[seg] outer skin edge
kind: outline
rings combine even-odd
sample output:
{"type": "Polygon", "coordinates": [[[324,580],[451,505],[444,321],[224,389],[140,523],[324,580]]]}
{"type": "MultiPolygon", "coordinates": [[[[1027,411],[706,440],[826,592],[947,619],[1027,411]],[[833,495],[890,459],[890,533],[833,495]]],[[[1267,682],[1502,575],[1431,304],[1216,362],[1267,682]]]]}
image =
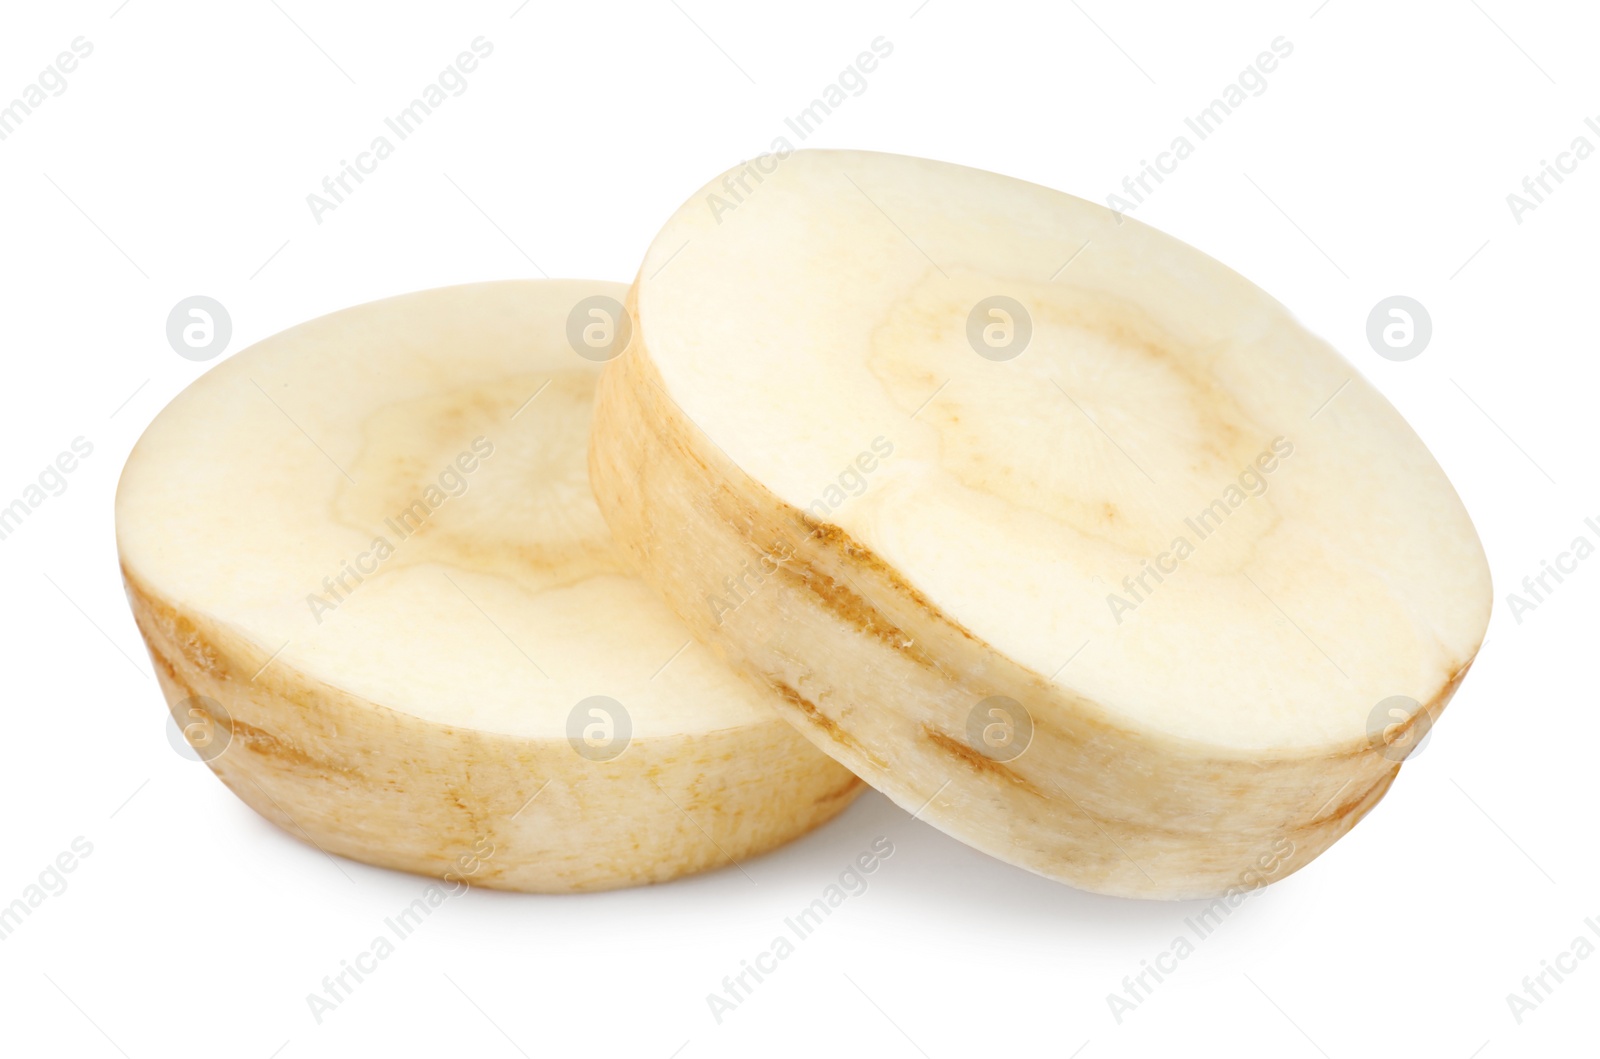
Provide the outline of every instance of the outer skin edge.
{"type": "MultiPolygon", "coordinates": [[[[942,612],[866,546],[780,500],[736,466],[670,399],[636,325],[628,349],[602,373],[591,437],[590,476],[602,513],[645,576],[698,638],[754,683],[779,692],[779,711],[814,743],[903,807],[972,847],[1038,874],[1103,894],[1160,899],[1203,899],[1280,880],[1314,860],[1378,804],[1401,765],[1360,737],[1325,751],[1238,751],[1137,728],[1008,658],[942,612]],[[1007,695],[1026,705],[1035,726],[1032,744],[1010,762],[995,762],[966,744],[966,716],[973,703],[992,695],[1007,695]],[[706,600],[729,576],[780,550],[789,556],[734,611],[715,617],[706,600]]],[[[1435,723],[1471,665],[1469,657],[1407,724],[1435,723]]],[[[637,321],[637,282],[628,305],[637,321]]]]}
{"type": "Polygon", "coordinates": [[[125,565],[122,571],[130,603],[173,717],[182,726],[192,705],[206,712],[228,743],[206,763],[224,784],[260,815],[318,849],[371,864],[496,889],[550,893],[604,890],[660,882],[737,863],[786,843],[839,815],[864,788],[858,779],[821,753],[797,753],[792,734],[780,719],[692,736],[638,739],[609,763],[579,756],[565,739],[534,739],[436,724],[364,699],[300,673],[223,624],[161,598],[125,565]],[[223,706],[224,718],[199,701],[202,696],[223,706]]]}

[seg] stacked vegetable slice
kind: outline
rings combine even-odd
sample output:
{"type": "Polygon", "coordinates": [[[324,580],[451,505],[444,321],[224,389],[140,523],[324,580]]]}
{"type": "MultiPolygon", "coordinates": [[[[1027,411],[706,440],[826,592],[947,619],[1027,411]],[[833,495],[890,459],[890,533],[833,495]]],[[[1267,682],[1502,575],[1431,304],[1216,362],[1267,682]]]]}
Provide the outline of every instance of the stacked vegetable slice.
{"type": "Polygon", "coordinates": [[[804,151],[786,158],[733,213],[719,218],[693,197],[656,236],[632,292],[633,346],[604,375],[593,435],[591,474],[606,519],[680,617],[739,669],[780,696],[782,712],[814,742],[903,806],[978,849],[1053,878],[1110,894],[1173,898],[1215,894],[1287,875],[1341,837],[1387,791],[1407,747],[1442,710],[1475,656],[1491,606],[1486,561],[1468,516],[1439,466],[1397,412],[1341,358],[1256,286],[1185,244],[1099,206],[1015,179],[930,161],[871,153],[804,151]]]}

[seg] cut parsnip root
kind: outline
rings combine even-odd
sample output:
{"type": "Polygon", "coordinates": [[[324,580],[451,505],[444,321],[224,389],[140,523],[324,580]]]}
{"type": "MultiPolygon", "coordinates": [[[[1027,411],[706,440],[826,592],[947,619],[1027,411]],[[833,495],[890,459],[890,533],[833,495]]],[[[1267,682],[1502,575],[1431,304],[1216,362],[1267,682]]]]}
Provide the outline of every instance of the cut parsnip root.
{"type": "Polygon", "coordinates": [[[798,836],[842,811],[861,783],[783,722],[758,691],[710,657],[632,571],[597,511],[586,474],[586,444],[600,362],[625,325],[618,284],[510,281],[429,291],[353,308],[288,330],[220,364],[177,397],[145,432],[126,465],[117,496],[117,536],[129,598],[173,713],[220,779],[260,814],[325,850],[375,864],[497,888],[560,893],[656,882],[741,860],[798,836]]]}
{"type": "Polygon", "coordinates": [[[1021,181],[931,161],[867,153],[802,151],[768,165],[731,210],[709,208],[730,186],[720,177],[678,211],[654,241],[631,293],[634,339],[601,381],[590,471],[606,519],[681,617],[739,668],[781,695],[785,714],[825,750],[922,819],[998,858],[1093,891],[1161,899],[1214,895],[1282,878],[1320,854],[1374,805],[1465,674],[1486,629],[1491,591],[1481,543],[1449,481],[1408,425],[1357,372],[1260,289],[1188,245],[1102,207],[1021,181]]]}

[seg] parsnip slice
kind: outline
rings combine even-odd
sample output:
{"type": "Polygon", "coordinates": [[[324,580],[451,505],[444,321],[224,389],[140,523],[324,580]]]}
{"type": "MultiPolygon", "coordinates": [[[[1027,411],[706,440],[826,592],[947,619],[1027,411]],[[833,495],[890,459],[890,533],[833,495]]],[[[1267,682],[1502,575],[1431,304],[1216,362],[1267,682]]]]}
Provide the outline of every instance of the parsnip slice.
{"type": "Polygon", "coordinates": [[[1260,289],[1190,246],[1087,201],[1005,177],[931,161],[869,153],[806,151],[706,185],[655,238],[631,294],[635,335],[602,380],[590,463],[605,517],[681,617],[738,667],[783,696],[785,714],[822,747],[901,805],[975,847],[1041,874],[1104,893],[1165,898],[1211,895],[1287,876],[1343,835],[1387,790],[1409,745],[1444,707],[1482,641],[1491,602],[1486,560],[1466,512],[1439,466],[1402,418],[1350,365],[1260,289]]]}
{"type": "Polygon", "coordinates": [[[220,364],[179,395],[152,423],[129,458],[117,495],[117,539],[133,610],[177,722],[211,742],[202,753],[222,781],[260,814],[325,850],[376,864],[498,888],[539,891],[589,890],[660,881],[742,859],[791,839],[839,813],[860,789],[859,781],[785,725],[760,693],[707,654],[638,577],[610,538],[587,483],[586,444],[600,362],[622,318],[620,285],[554,281],[482,284],[416,293],[339,312],[281,333],[220,364]]]}

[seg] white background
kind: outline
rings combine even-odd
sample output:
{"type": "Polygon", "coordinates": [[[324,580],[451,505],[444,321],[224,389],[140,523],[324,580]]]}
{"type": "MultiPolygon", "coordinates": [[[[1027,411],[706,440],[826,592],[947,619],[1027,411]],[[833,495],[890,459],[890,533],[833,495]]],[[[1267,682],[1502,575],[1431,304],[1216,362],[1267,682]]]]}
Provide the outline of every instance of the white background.
{"type": "Polygon", "coordinates": [[[1589,159],[1519,225],[1505,197],[1580,134],[1600,103],[1593,49],[1600,18],[1578,3],[1312,1],[1229,5],[963,2],[752,4],[718,0],[418,4],[108,0],[93,4],[8,5],[0,31],[0,102],[7,101],[81,35],[94,52],[0,147],[5,381],[0,503],[9,503],[78,435],[95,451],[1,548],[9,705],[0,779],[6,814],[0,904],[10,902],[79,835],[94,851],[0,948],[0,1050],[90,1056],[621,1055],[1124,1056],[1187,1054],[1490,1057],[1595,1054],[1600,958],[1590,958],[1518,1025],[1505,999],[1600,918],[1600,859],[1595,848],[1597,557],[1517,622],[1506,596],[1600,517],[1595,451],[1595,236],[1600,215],[1600,159],[1589,159]],[[1316,863],[1250,900],[1119,1025],[1105,998],[1170,945],[1196,907],[1089,896],[984,858],[870,794],[830,827],[745,866],[642,891],[558,898],[474,891],[448,904],[319,1026],[305,1001],[423,888],[423,879],[332,860],[263,822],[166,742],[165,711],[119,586],[110,507],[119,467],[146,422],[208,366],[178,358],[164,336],[168,310],[195,293],[220,299],[234,320],[229,354],[293,323],[376,297],[449,283],[543,274],[628,280],[658,224],[705,179],[756,153],[880,34],[895,50],[807,144],[898,151],[995,169],[1102,201],[1280,35],[1294,53],[1135,213],[1253,277],[1331,341],[1401,409],[1443,463],[1477,522],[1493,567],[1498,600],[1486,648],[1431,740],[1368,819],[1316,863]],[[315,222],[305,199],[480,34],[494,55],[338,209],[315,222]],[[742,1007],[717,1024],[705,1001],[880,834],[896,852],[742,1007]],[[1364,338],[1368,311],[1392,293],[1421,300],[1435,328],[1424,354],[1401,364],[1379,358],[1364,338]]]}

